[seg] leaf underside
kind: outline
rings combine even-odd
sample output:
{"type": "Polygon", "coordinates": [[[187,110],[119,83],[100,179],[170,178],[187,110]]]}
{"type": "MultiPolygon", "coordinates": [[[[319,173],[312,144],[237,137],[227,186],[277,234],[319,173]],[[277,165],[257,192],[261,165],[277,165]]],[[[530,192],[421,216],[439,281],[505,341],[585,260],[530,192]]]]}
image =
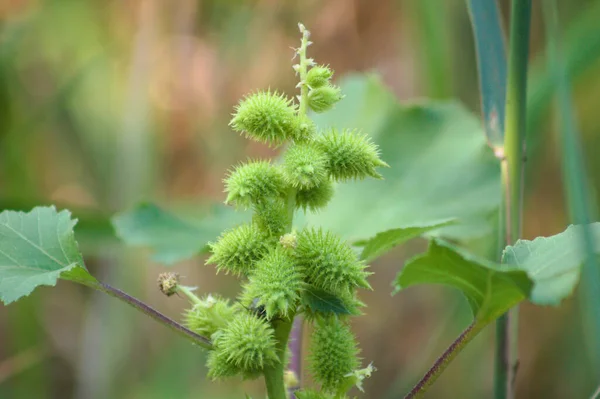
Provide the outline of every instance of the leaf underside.
{"type": "MultiPolygon", "coordinates": [[[[509,246],[503,251],[502,262],[518,269],[526,271],[534,284],[530,297],[530,301],[539,305],[557,305],[571,294],[575,288],[579,279],[581,266],[585,258],[585,250],[581,247],[584,225],[571,225],[564,232],[548,237],[539,237],[531,241],[525,240],[518,240],[514,246],[509,246]]],[[[596,255],[600,255],[600,223],[596,222],[588,225],[594,237],[594,251],[596,255]]]]}
{"type": "MultiPolygon", "coordinates": [[[[502,264],[496,264],[470,254],[441,240],[433,239],[427,253],[419,255],[407,262],[395,280],[396,290],[419,284],[440,284],[450,286],[459,290],[465,295],[477,323],[489,323],[525,298],[538,305],[557,305],[571,294],[577,285],[585,253],[581,247],[581,238],[584,226],[579,225],[568,227],[564,232],[548,237],[539,237],[531,241],[521,240],[503,250],[502,264]]],[[[587,226],[594,236],[594,250],[596,255],[600,255],[600,223],[594,223],[587,226]]]]}
{"type": "Polygon", "coordinates": [[[439,284],[449,286],[460,290],[466,297],[476,321],[482,323],[487,323],[498,317],[511,307],[527,297],[531,289],[532,284],[525,271],[501,266],[469,254],[441,240],[433,239],[426,253],[417,256],[407,263],[397,277],[395,281],[396,290],[419,284],[439,284]]]}

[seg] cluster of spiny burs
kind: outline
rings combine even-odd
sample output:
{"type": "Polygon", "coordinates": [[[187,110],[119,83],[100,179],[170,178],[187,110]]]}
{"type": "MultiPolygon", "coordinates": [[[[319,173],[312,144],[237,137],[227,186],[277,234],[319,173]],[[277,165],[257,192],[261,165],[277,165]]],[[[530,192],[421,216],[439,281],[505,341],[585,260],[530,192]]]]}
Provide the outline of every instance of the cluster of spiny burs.
{"type": "Polygon", "coordinates": [[[226,231],[210,247],[211,255],[206,264],[214,264],[218,270],[241,277],[243,290],[238,299],[232,302],[216,295],[209,295],[196,301],[185,315],[185,323],[190,329],[204,336],[210,336],[213,343],[207,362],[210,377],[217,379],[239,375],[245,378],[253,378],[262,375],[271,379],[275,369],[285,370],[288,357],[287,342],[294,317],[300,314],[315,328],[311,338],[310,370],[320,389],[295,392],[300,399],[344,398],[348,390],[370,374],[372,366],[360,370],[357,344],[348,324],[348,317],[359,314],[363,305],[355,295],[358,288],[370,289],[366,266],[348,244],[331,232],[311,225],[298,231],[293,229],[294,211],[317,212],[327,205],[334,193],[334,183],[370,177],[382,178],[375,168],[387,165],[379,158],[378,149],[367,136],[354,131],[330,128],[319,132],[306,113],[308,109],[319,114],[330,109],[342,98],[340,88],[331,84],[333,72],[329,67],[318,65],[306,57],[309,34],[301,24],[302,44],[296,51],[300,61],[293,68],[300,77],[298,103],[272,90],[256,92],[245,97],[236,108],[230,127],[251,139],[273,146],[286,146],[282,156],[275,162],[268,160],[252,160],[235,167],[225,179],[226,202],[236,207],[253,211],[252,221],[226,231]]]}

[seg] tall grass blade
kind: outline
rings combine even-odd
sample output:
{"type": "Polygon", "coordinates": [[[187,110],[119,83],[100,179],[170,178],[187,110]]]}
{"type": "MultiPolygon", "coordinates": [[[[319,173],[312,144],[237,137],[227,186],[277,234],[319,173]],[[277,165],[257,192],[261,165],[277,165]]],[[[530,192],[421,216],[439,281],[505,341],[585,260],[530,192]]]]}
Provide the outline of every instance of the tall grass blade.
{"type": "Polygon", "coordinates": [[[467,0],[468,9],[474,33],[479,80],[481,95],[481,101],[487,139],[492,147],[503,146],[506,85],[506,64],[505,41],[502,28],[501,17],[496,0],[467,0]]]}
{"type": "MultiPolygon", "coordinates": [[[[561,52],[557,5],[555,0],[543,0],[543,10],[547,41],[547,47],[548,65],[555,83],[559,118],[559,135],[562,160],[562,175],[570,220],[574,223],[583,225],[581,237],[581,249],[586,252],[579,293],[582,307],[588,347],[588,351],[596,369],[600,368],[600,306],[600,266],[593,252],[594,237],[588,223],[592,220],[589,190],[586,183],[586,174],[582,148],[573,110],[568,73],[561,52]]],[[[588,46],[583,42],[580,46],[588,46]]]]}

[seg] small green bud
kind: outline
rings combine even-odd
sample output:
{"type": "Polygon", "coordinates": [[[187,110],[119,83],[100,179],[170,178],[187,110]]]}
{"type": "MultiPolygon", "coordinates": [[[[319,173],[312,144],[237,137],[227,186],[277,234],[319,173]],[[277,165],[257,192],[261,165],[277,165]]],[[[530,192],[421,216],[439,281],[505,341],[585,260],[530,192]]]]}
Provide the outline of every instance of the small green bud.
{"type": "Polygon", "coordinates": [[[321,229],[307,228],[298,233],[298,244],[295,251],[297,264],[302,267],[307,277],[307,282],[315,287],[337,295],[344,295],[356,287],[371,288],[366,279],[370,273],[365,271],[366,265],[359,259],[351,247],[331,232],[325,232],[321,229]]]}
{"type": "Polygon", "coordinates": [[[234,375],[236,370],[249,375],[254,375],[264,369],[264,367],[273,365],[279,362],[276,351],[276,342],[274,338],[274,331],[266,321],[246,313],[238,313],[224,329],[218,333],[214,342],[214,348],[208,360],[209,374],[212,378],[218,378],[234,375]]]}
{"type": "Polygon", "coordinates": [[[323,151],[311,144],[307,143],[301,143],[294,145],[287,150],[283,158],[283,165],[284,177],[288,185],[295,188],[308,189],[316,187],[328,178],[327,171],[328,159],[323,151]]]}
{"type": "Polygon", "coordinates": [[[294,263],[293,255],[283,248],[278,246],[274,249],[260,261],[256,265],[254,272],[250,275],[248,284],[246,284],[242,302],[250,304],[258,297],[256,305],[264,307],[267,319],[271,319],[276,316],[280,316],[287,317],[295,310],[300,299],[305,285],[303,275],[294,263]]]}
{"type": "Polygon", "coordinates": [[[315,123],[311,119],[306,116],[302,116],[297,118],[295,123],[296,125],[296,134],[294,138],[295,142],[301,142],[306,141],[312,138],[315,134],[317,130],[315,123]]]}
{"type": "Polygon", "coordinates": [[[273,198],[282,196],[286,188],[282,171],[278,167],[271,164],[270,161],[254,161],[241,165],[235,168],[224,181],[225,183],[225,190],[228,194],[226,203],[232,203],[243,208],[247,208],[254,204],[258,203],[266,198],[273,198]]]}
{"type": "Polygon", "coordinates": [[[335,394],[345,381],[347,376],[355,370],[360,364],[359,360],[357,356],[359,352],[355,339],[347,324],[336,318],[328,318],[317,322],[312,337],[310,358],[312,373],[316,382],[320,383],[324,391],[335,394]]]}
{"type": "Polygon", "coordinates": [[[329,84],[331,79],[333,75],[333,71],[327,66],[318,65],[312,68],[308,71],[306,79],[306,83],[309,87],[313,89],[321,87],[329,84]]]}
{"type": "Polygon", "coordinates": [[[229,301],[218,296],[213,296],[209,294],[198,303],[184,313],[184,323],[186,327],[201,335],[209,337],[218,331],[226,327],[229,322],[234,318],[235,312],[235,308],[230,305],[229,301]]]}
{"type": "Polygon", "coordinates": [[[336,129],[330,129],[322,135],[318,137],[317,141],[320,148],[326,153],[329,160],[328,168],[330,175],[333,179],[342,181],[353,179],[362,179],[369,176],[380,179],[383,177],[376,171],[376,167],[388,167],[388,165],[379,158],[379,151],[377,146],[372,142],[368,136],[360,134],[347,130],[340,132],[336,129]]]}
{"type": "Polygon", "coordinates": [[[159,287],[160,291],[167,296],[172,296],[177,292],[177,288],[180,282],[179,275],[178,273],[167,272],[159,274],[157,282],[159,287]]]}
{"type": "Polygon", "coordinates": [[[230,125],[235,131],[245,133],[245,135],[253,140],[277,146],[295,137],[297,133],[296,107],[289,98],[277,92],[265,91],[254,93],[244,98],[236,108],[233,119],[230,121],[230,125]]]}
{"type": "Polygon", "coordinates": [[[309,90],[308,96],[308,105],[313,111],[318,113],[322,113],[329,110],[333,108],[333,106],[343,98],[340,88],[336,86],[328,85],[309,90]]]}
{"type": "Polygon", "coordinates": [[[298,189],[296,196],[296,206],[303,209],[306,213],[308,209],[312,212],[316,212],[325,207],[333,197],[334,193],[334,189],[333,182],[326,180],[317,186],[309,189],[298,189]]]}
{"type": "Polygon", "coordinates": [[[284,232],[288,222],[288,216],[285,202],[280,198],[267,198],[260,201],[253,206],[254,212],[253,217],[253,221],[256,226],[269,237],[280,237],[284,232]]]}
{"type": "Polygon", "coordinates": [[[244,224],[223,233],[215,243],[209,243],[210,248],[212,255],[207,259],[206,264],[215,264],[218,271],[230,272],[236,275],[248,275],[253,270],[255,263],[268,253],[271,243],[266,235],[260,231],[258,227],[253,224],[244,224]]]}
{"type": "Polygon", "coordinates": [[[288,249],[292,249],[296,248],[297,244],[297,237],[295,233],[287,233],[280,237],[279,243],[280,243],[283,248],[288,249]]]}

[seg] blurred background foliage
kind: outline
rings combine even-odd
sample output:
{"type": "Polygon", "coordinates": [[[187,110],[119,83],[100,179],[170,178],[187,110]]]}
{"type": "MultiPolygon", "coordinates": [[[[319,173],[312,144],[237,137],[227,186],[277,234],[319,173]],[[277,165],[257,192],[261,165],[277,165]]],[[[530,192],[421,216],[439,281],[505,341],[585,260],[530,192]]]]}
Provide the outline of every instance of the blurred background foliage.
{"type": "MultiPolygon", "coordinates": [[[[28,209],[37,204],[52,204],[70,209],[79,220],[76,233],[89,268],[96,276],[141,298],[176,319],[187,304],[180,298],[167,299],[156,290],[155,278],[164,267],[151,261],[146,251],[127,248],[116,239],[108,217],[143,200],[151,200],[198,218],[207,204],[223,200],[221,179],[230,165],[246,158],[272,155],[274,151],[233,134],[227,124],[234,105],[242,95],[256,88],[274,87],[294,95],[296,81],[290,61],[298,41],[297,22],[301,21],[313,32],[312,56],[320,63],[330,64],[339,77],[351,72],[375,72],[402,102],[428,97],[439,99],[457,98],[475,113],[480,112],[472,32],[464,0],[308,0],[300,2],[267,0],[0,0],[0,209],[28,209]]],[[[0,399],[17,398],[241,398],[245,392],[261,398],[261,382],[211,383],[205,380],[204,354],[157,324],[114,300],[62,281],[58,290],[42,289],[10,307],[0,307],[0,399]]],[[[379,368],[365,386],[369,398],[400,398],[469,321],[468,306],[457,293],[438,287],[417,287],[392,297],[390,283],[404,260],[424,250],[424,241],[415,240],[374,262],[373,291],[361,296],[368,306],[366,316],[356,319],[353,326],[363,348],[363,357],[379,368]]],[[[589,356],[582,344],[586,333],[574,298],[557,308],[521,307],[521,361],[517,382],[519,398],[586,398],[598,382],[589,356]]],[[[557,154],[556,123],[552,105],[554,87],[544,60],[544,34],[538,2],[534,2],[532,27],[528,151],[524,238],[554,234],[564,230],[566,219],[557,154]]],[[[593,152],[600,147],[600,0],[574,0],[559,2],[565,42],[564,57],[572,79],[577,117],[586,151],[592,187],[600,188],[600,160],[593,152]]],[[[465,350],[428,393],[431,398],[482,398],[491,396],[492,378],[493,328],[489,328],[465,350]]],[[[198,284],[200,292],[211,291],[234,297],[239,287],[235,279],[202,266],[203,258],[174,266],[190,284],[198,284]]],[[[508,15],[509,0],[498,1],[504,16],[508,15]]]]}

